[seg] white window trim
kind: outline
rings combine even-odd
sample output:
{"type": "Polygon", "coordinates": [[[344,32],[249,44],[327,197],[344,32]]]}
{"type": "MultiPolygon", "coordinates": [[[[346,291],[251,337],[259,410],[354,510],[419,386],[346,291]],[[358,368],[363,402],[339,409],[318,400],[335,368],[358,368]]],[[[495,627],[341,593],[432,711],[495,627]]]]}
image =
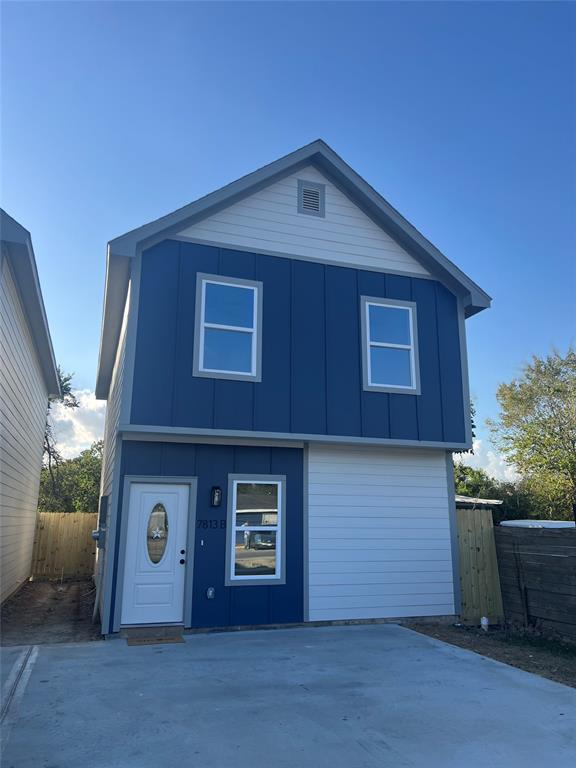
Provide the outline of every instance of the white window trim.
{"type": "Polygon", "coordinates": [[[197,273],[195,332],[193,368],[193,376],[249,381],[261,381],[261,336],[262,314],[262,282],[224,276],[197,273]],[[228,325],[205,322],[205,312],[206,284],[213,284],[237,287],[252,290],[254,295],[253,310],[253,322],[251,327],[228,325]],[[207,328],[252,334],[251,355],[251,370],[247,372],[208,368],[204,366],[204,354],[205,332],[207,328]]]}
{"type": "Polygon", "coordinates": [[[235,374],[239,374],[249,376],[255,376],[256,372],[256,362],[257,358],[256,351],[255,337],[257,333],[257,303],[258,291],[255,286],[232,286],[242,290],[252,291],[253,295],[253,308],[252,327],[242,326],[227,325],[209,322],[205,321],[206,297],[206,289],[208,285],[218,285],[229,286],[230,283],[220,280],[214,280],[202,279],[201,317],[199,361],[199,370],[202,372],[235,374]],[[251,366],[250,371],[235,371],[223,369],[208,368],[204,364],[204,359],[205,335],[206,329],[213,329],[251,334],[251,366]]]}
{"type": "Polygon", "coordinates": [[[362,352],[363,358],[363,378],[364,390],[371,391],[406,394],[421,394],[420,383],[418,345],[417,322],[417,306],[415,302],[392,299],[384,299],[373,297],[361,296],[361,305],[362,352]],[[370,351],[372,347],[409,350],[410,354],[411,384],[407,385],[390,384],[377,382],[373,382],[372,377],[370,351]],[[397,344],[390,342],[373,341],[370,336],[370,321],[369,312],[371,306],[379,306],[407,310],[409,315],[410,344],[397,344]]]}
{"type": "Polygon", "coordinates": [[[285,532],[286,516],[285,512],[286,502],[286,477],[275,475],[236,475],[229,475],[228,488],[228,511],[227,518],[226,571],[225,580],[226,586],[245,585],[281,585],[286,583],[285,568],[286,557],[285,532]],[[262,575],[243,575],[239,576],[235,574],[235,557],[236,535],[237,530],[244,531],[257,531],[276,532],[276,572],[274,576],[268,574],[262,575]],[[237,487],[239,483],[246,483],[276,485],[278,489],[278,501],[277,522],[276,526],[236,526],[236,515],[237,487]]]}

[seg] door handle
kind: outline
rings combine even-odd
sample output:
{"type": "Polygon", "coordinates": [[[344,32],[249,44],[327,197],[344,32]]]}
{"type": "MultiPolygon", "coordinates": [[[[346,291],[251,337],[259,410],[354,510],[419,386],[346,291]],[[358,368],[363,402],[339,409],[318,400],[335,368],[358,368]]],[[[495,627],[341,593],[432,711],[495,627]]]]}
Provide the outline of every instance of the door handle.
{"type": "Polygon", "coordinates": [[[180,559],[180,564],[185,564],[185,559],[183,558],[180,559]]]}

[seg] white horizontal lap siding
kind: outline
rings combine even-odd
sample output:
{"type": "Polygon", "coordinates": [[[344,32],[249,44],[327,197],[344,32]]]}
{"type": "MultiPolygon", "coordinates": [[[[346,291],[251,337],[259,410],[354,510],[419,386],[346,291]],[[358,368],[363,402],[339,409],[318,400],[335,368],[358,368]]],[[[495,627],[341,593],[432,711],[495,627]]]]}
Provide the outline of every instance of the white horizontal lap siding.
{"type": "Polygon", "coordinates": [[[9,262],[6,257],[2,262],[2,273],[0,277],[0,539],[0,603],[30,576],[31,561],[36,523],[38,495],[48,397],[36,351],[9,262]]]}
{"type": "Polygon", "coordinates": [[[375,447],[319,446],[311,445],[308,454],[308,484],[309,620],[363,619],[454,614],[454,600],[447,474],[444,451],[410,449],[402,450],[375,447]]]}
{"type": "Polygon", "coordinates": [[[423,275],[429,274],[420,264],[366,215],[315,168],[308,167],[268,187],[184,230],[180,234],[186,237],[261,251],[355,265],[423,275]],[[321,183],[326,187],[325,218],[297,213],[298,178],[321,183]]]}

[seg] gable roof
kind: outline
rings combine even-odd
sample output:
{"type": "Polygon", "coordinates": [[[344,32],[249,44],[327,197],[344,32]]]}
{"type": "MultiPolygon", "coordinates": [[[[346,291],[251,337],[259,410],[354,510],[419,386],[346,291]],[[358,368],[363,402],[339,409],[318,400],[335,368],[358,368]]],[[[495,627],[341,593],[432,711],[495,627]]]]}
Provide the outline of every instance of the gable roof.
{"type": "Polygon", "coordinates": [[[289,175],[310,164],[318,169],[377,224],[401,245],[435,277],[463,300],[466,316],[470,316],[490,306],[491,298],[432,244],[323,141],[319,139],[159,219],[144,225],[110,241],[108,247],[105,293],[96,392],[97,397],[106,399],[112,374],[130,273],[130,263],[139,251],[165,239],[289,175]]]}
{"type": "Polygon", "coordinates": [[[25,313],[35,345],[44,381],[50,397],[60,396],[59,378],[42,295],[30,233],[20,224],[0,208],[0,236],[2,247],[8,255],[10,266],[16,282],[25,313]]]}

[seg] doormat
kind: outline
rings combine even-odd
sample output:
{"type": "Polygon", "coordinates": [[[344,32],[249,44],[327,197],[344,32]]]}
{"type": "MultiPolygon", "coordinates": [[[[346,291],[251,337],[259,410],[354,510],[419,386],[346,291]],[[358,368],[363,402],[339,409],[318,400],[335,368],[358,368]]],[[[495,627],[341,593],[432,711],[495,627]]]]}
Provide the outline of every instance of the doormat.
{"type": "Polygon", "coordinates": [[[185,642],[182,636],[164,636],[160,637],[128,637],[126,640],[128,646],[136,646],[149,645],[173,643],[183,643],[185,642]]]}
{"type": "Polygon", "coordinates": [[[180,643],[184,642],[183,635],[183,627],[180,625],[151,625],[147,626],[139,626],[127,627],[121,630],[121,635],[126,639],[128,646],[149,645],[171,643],[180,643]]]}

